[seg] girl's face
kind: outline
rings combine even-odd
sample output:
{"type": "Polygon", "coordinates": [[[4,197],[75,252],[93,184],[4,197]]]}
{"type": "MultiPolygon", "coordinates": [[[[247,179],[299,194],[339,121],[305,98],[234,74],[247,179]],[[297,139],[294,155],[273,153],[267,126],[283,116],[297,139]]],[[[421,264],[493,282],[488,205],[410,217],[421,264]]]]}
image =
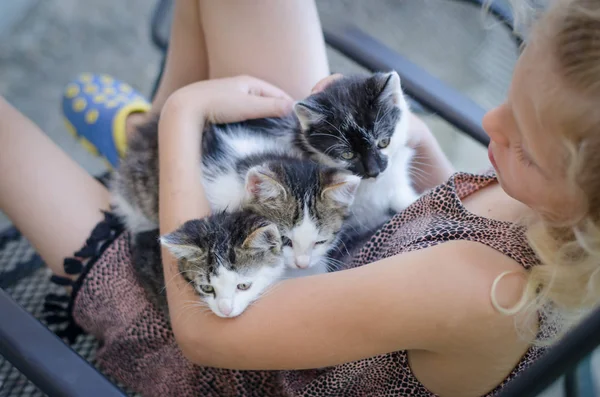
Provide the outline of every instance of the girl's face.
{"type": "Polygon", "coordinates": [[[483,120],[483,126],[491,140],[489,147],[490,160],[496,171],[499,182],[507,194],[539,213],[554,216],[572,216],[568,211],[576,205],[575,195],[569,190],[566,178],[566,152],[559,139],[558,124],[558,115],[547,106],[561,92],[559,79],[552,69],[549,52],[544,47],[543,43],[532,42],[525,49],[516,64],[507,100],[503,104],[487,113],[483,120]]]}

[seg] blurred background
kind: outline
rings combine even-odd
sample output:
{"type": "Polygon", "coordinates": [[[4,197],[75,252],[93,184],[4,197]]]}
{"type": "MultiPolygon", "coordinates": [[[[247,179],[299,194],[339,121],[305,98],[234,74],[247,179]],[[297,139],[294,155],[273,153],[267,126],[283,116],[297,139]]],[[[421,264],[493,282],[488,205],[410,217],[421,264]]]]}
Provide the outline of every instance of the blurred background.
{"type": "MultiPolygon", "coordinates": [[[[0,94],[36,123],[60,146],[93,175],[98,175],[105,171],[104,163],[84,150],[65,129],[60,112],[60,100],[63,87],[80,72],[106,73],[131,84],[145,95],[149,95],[160,67],[161,53],[150,41],[150,22],[156,1],[142,0],[0,0],[0,94]]],[[[501,103],[506,93],[518,51],[508,31],[481,10],[460,1],[438,0],[316,0],[324,24],[349,21],[422,67],[451,86],[459,90],[487,109],[501,103]]],[[[24,239],[10,240],[0,252],[0,272],[18,272],[24,256],[32,271],[18,285],[4,286],[23,305],[36,315],[41,308],[41,297],[53,287],[47,286],[47,271],[40,267],[39,259],[24,239]]],[[[442,144],[444,150],[458,170],[479,171],[489,166],[486,149],[460,133],[435,115],[424,115],[425,120],[442,144]]],[[[0,396],[41,395],[29,384],[0,357],[0,396]]],[[[360,72],[361,68],[329,48],[331,71],[343,73],[360,72]]],[[[76,350],[93,361],[94,340],[78,343],[76,350]]],[[[0,213],[0,232],[10,225],[9,221],[0,213]]]]}
{"type": "MultiPolygon", "coordinates": [[[[81,72],[107,73],[130,84],[148,96],[160,67],[161,54],[150,40],[150,21],[155,2],[147,0],[85,0],[1,0],[0,5],[0,94],[41,127],[48,135],[91,173],[98,174],[104,170],[103,162],[89,154],[66,132],[59,109],[62,90],[66,84],[81,72]]],[[[486,109],[503,101],[517,54],[516,47],[505,28],[473,6],[450,0],[318,0],[317,4],[324,25],[349,20],[390,47],[427,69],[431,73],[469,96],[486,109]]],[[[487,150],[455,131],[434,115],[425,119],[439,138],[446,152],[459,170],[476,171],[488,166],[487,150]]],[[[329,50],[331,70],[343,73],[357,72],[362,70],[334,51],[329,50]]],[[[0,229],[9,223],[0,214],[0,229]]]]}

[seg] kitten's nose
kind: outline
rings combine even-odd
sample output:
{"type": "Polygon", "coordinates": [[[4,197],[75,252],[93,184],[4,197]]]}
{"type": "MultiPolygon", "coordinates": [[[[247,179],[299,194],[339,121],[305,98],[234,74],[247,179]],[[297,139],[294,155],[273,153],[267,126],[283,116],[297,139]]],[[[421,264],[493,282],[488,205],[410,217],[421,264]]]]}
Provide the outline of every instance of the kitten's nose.
{"type": "Polygon", "coordinates": [[[305,269],[309,267],[310,261],[310,256],[308,255],[300,255],[296,257],[296,261],[295,262],[297,267],[301,269],[305,269]]]}
{"type": "Polygon", "coordinates": [[[365,174],[370,178],[374,178],[378,176],[381,172],[381,168],[376,159],[370,157],[366,159],[365,158],[364,166],[365,174]]]}
{"type": "Polygon", "coordinates": [[[224,300],[220,300],[218,303],[218,307],[222,314],[226,316],[228,316],[231,314],[233,307],[231,300],[225,299],[224,300]]]}
{"type": "Polygon", "coordinates": [[[380,170],[378,169],[368,169],[366,172],[367,176],[371,178],[375,178],[376,177],[380,174],[380,170]]]}

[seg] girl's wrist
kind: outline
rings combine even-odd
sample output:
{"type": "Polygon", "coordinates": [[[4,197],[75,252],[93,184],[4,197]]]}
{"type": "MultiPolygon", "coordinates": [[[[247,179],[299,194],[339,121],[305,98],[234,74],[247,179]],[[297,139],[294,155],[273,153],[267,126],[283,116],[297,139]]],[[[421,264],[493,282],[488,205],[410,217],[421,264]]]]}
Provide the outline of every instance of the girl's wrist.
{"type": "Polygon", "coordinates": [[[425,145],[430,144],[432,139],[435,140],[429,128],[421,119],[414,115],[415,114],[410,113],[409,116],[410,117],[408,131],[407,144],[410,148],[417,149],[421,148],[425,145]]]}
{"type": "Polygon", "coordinates": [[[193,98],[185,88],[178,90],[168,97],[161,111],[160,117],[165,116],[179,118],[183,118],[196,124],[205,124],[205,110],[204,100],[196,94],[193,98]]]}

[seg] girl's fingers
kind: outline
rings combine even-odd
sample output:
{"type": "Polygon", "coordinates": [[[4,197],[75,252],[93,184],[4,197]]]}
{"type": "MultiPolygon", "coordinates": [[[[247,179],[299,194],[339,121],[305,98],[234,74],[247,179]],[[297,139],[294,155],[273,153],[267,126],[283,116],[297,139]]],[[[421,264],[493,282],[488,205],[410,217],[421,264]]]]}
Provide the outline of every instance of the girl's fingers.
{"type": "Polygon", "coordinates": [[[334,81],[338,79],[343,77],[343,75],[339,73],[337,73],[326,77],[318,82],[313,88],[310,94],[314,94],[319,92],[326,88],[326,87],[334,81]]]}

